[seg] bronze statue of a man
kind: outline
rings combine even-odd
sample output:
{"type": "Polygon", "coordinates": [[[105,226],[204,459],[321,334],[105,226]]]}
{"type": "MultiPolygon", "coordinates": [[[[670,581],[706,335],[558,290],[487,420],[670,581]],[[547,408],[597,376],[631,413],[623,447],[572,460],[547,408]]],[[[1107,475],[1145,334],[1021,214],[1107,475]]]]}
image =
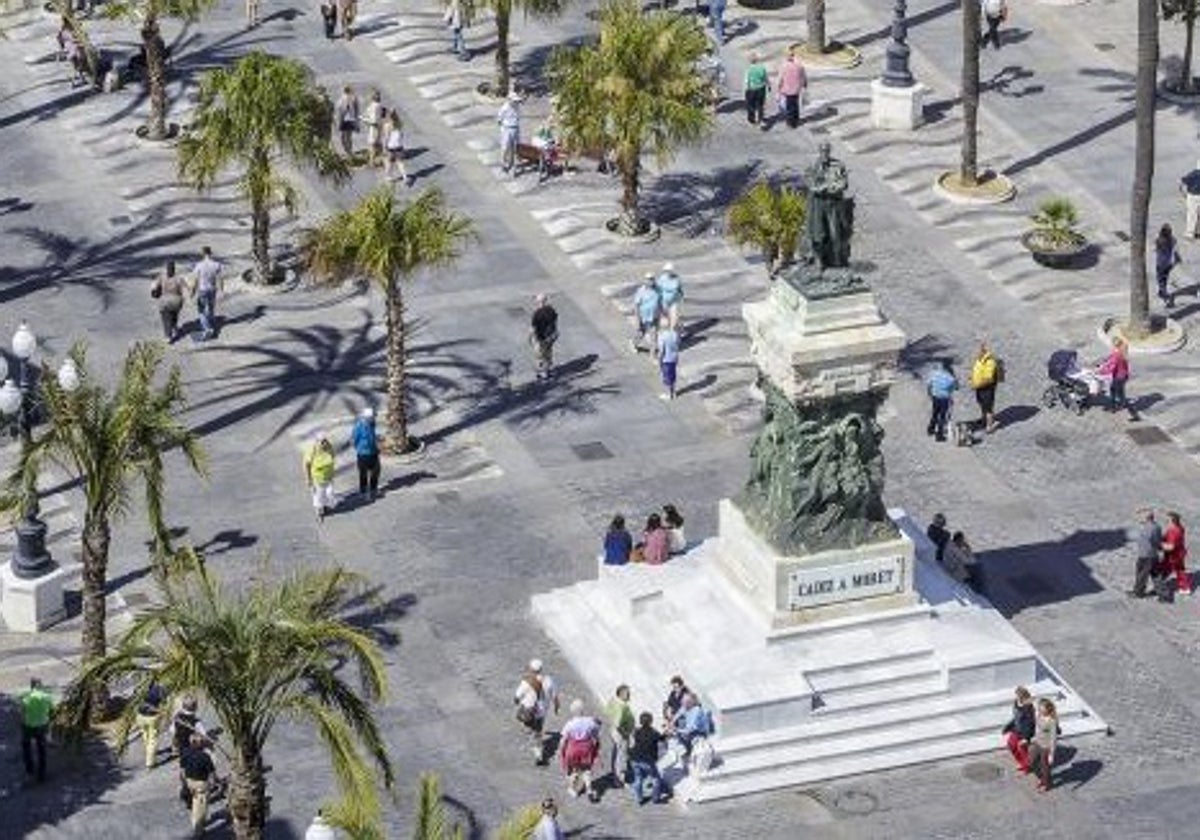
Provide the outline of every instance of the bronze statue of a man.
{"type": "Polygon", "coordinates": [[[830,143],[822,142],[819,147],[817,161],[805,171],[808,188],[808,203],[805,227],[806,252],[810,260],[815,260],[821,269],[845,267],[849,265],[854,205],[854,198],[845,195],[848,185],[848,176],[844,163],[832,157],[830,143]]]}

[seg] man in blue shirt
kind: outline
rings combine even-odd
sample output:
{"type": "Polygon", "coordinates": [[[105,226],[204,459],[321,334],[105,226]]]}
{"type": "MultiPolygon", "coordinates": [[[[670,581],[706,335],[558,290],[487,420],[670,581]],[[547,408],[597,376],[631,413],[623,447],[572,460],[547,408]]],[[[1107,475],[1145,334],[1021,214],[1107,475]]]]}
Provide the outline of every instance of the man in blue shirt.
{"type": "Polygon", "coordinates": [[[664,265],[656,281],[656,285],[659,295],[661,309],[668,319],[672,328],[678,329],[680,312],[679,307],[684,295],[681,278],[675,271],[673,264],[669,262],[664,265]]]}
{"type": "Polygon", "coordinates": [[[634,295],[633,304],[638,324],[636,338],[632,341],[634,352],[638,351],[640,347],[648,345],[651,352],[657,355],[657,325],[661,311],[659,291],[655,283],[655,276],[651,271],[645,274],[643,282],[634,295]]]}
{"type": "Polygon", "coordinates": [[[377,497],[380,472],[380,460],[373,408],[368,407],[363,409],[352,430],[352,440],[356,456],[360,496],[366,497],[372,500],[377,497]]]}
{"type": "Polygon", "coordinates": [[[927,429],[927,434],[934,436],[937,441],[946,441],[946,427],[949,415],[953,393],[960,386],[953,373],[950,361],[944,358],[927,380],[927,391],[931,400],[931,414],[927,429]]]}

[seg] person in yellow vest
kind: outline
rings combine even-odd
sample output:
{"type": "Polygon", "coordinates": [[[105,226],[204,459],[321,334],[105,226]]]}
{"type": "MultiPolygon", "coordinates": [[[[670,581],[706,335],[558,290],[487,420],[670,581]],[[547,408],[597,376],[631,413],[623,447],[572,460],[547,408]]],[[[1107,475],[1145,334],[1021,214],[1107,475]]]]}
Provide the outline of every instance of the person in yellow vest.
{"type": "Polygon", "coordinates": [[[333,489],[333,480],[336,467],[333,448],[327,437],[322,436],[305,451],[304,465],[307,482],[312,495],[313,504],[320,522],[330,513],[336,502],[333,489]]]}
{"type": "Polygon", "coordinates": [[[998,362],[992,354],[986,341],[980,343],[979,351],[974,361],[971,372],[971,386],[975,393],[976,399],[981,411],[980,424],[988,434],[992,432],[998,427],[994,415],[995,398],[998,379],[998,362]]]}

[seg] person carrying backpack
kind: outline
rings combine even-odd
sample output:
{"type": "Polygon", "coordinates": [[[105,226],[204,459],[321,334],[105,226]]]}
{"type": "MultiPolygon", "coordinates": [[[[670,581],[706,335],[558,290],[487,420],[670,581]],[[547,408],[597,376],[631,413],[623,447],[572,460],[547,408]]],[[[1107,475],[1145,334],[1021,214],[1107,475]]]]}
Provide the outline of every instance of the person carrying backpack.
{"type": "Polygon", "coordinates": [[[544,725],[548,712],[552,709],[555,714],[559,714],[560,702],[555,681],[545,673],[542,661],[536,658],[531,660],[514,693],[514,703],[516,707],[516,718],[525,728],[529,736],[536,763],[542,765],[545,761],[544,725]]]}
{"type": "Polygon", "coordinates": [[[1002,363],[991,352],[987,342],[983,340],[980,344],[978,353],[972,367],[970,383],[981,411],[980,424],[988,434],[999,427],[994,415],[997,384],[1004,379],[1002,363]]]}

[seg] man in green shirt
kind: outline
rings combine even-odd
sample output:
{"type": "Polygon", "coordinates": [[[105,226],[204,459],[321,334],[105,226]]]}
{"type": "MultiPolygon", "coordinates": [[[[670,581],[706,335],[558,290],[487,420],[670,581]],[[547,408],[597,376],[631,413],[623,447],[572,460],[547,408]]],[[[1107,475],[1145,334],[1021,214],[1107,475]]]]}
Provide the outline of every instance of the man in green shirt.
{"type": "Polygon", "coordinates": [[[628,749],[633,732],[636,726],[636,720],[630,706],[630,688],[622,683],[615,691],[615,696],[609,703],[606,709],[610,730],[612,745],[610,756],[610,770],[615,787],[623,787],[627,776],[628,768],[628,749]]]}
{"type": "Polygon", "coordinates": [[[35,776],[39,783],[45,781],[45,743],[54,701],[44,689],[40,680],[36,677],[30,679],[30,688],[21,694],[19,699],[22,717],[22,748],[24,763],[27,775],[35,776]],[[36,767],[34,760],[34,748],[36,744],[36,767]]]}

